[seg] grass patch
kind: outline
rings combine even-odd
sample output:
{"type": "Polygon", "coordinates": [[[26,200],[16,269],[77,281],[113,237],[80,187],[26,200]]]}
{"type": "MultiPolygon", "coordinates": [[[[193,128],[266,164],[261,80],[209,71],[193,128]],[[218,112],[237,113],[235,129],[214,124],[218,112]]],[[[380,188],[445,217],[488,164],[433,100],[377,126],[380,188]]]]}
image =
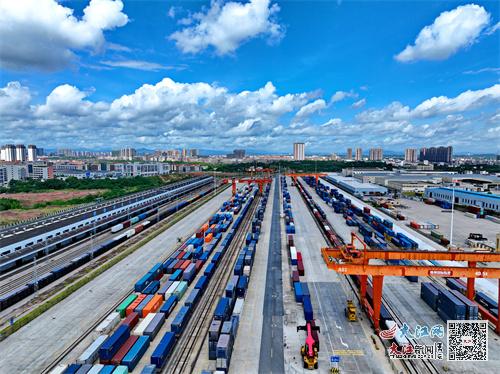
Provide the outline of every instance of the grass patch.
{"type": "MultiPolygon", "coordinates": [[[[87,275],[73,283],[59,293],[35,308],[15,321],[13,325],[7,327],[0,331],[0,341],[2,341],[15,332],[54,306],[68,297],[73,293],[128,256],[137,250],[185,217],[214,197],[215,195],[211,194],[204,197],[192,205],[189,205],[184,211],[180,211],[173,219],[160,226],[143,239],[111,259],[87,275]]],[[[223,192],[228,187],[227,185],[220,188],[217,195],[223,192]]]]}

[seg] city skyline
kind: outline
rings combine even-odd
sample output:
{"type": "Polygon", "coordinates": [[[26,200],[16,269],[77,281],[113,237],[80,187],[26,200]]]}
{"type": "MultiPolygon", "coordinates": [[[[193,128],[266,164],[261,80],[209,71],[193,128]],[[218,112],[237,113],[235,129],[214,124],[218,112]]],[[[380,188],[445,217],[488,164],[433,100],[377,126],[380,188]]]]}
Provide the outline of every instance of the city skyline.
{"type": "Polygon", "coordinates": [[[267,150],[273,153],[290,153],[290,143],[303,142],[310,153],[344,152],[346,143],[365,149],[378,147],[403,153],[408,146],[416,148],[451,145],[456,153],[498,153],[500,141],[500,95],[498,49],[498,16],[500,5],[495,2],[461,3],[457,2],[372,4],[346,1],[339,4],[328,2],[309,8],[290,2],[279,3],[264,0],[235,3],[188,3],[152,2],[147,12],[138,4],[104,0],[108,5],[99,19],[91,16],[98,6],[96,2],[57,2],[44,0],[39,9],[51,22],[46,23],[22,16],[34,2],[25,1],[17,7],[2,3],[2,22],[11,27],[0,30],[5,46],[0,54],[0,118],[3,123],[0,134],[3,143],[20,143],[83,149],[120,149],[126,147],[153,149],[184,148],[231,150],[236,148],[267,150]],[[229,32],[224,17],[238,11],[242,32],[236,36],[229,32]],[[470,29],[442,40],[449,30],[470,21],[470,29]],[[220,39],[201,31],[205,25],[222,33],[220,39]],[[25,22],[38,25],[43,32],[32,34],[25,22]],[[75,34],[78,28],[92,31],[87,39],[75,34]],[[75,18],[70,19],[56,10],[72,11],[75,18]],[[435,38],[426,38],[424,30],[432,30],[435,38]],[[376,21],[370,17],[375,13],[380,16],[376,21]],[[313,34],[304,38],[304,29],[313,34]],[[58,38],[47,39],[53,32],[58,38]],[[68,28],[56,28],[67,23],[68,28]]]}

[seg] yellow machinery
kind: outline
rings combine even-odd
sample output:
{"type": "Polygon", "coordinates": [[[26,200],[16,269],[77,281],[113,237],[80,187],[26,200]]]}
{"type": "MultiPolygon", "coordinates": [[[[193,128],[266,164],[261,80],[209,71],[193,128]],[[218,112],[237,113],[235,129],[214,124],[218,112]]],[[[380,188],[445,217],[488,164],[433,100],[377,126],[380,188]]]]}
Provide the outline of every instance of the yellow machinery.
{"type": "Polygon", "coordinates": [[[347,305],[345,309],[345,314],[348,320],[351,321],[357,321],[356,311],[356,307],[353,302],[352,300],[347,300],[347,305]]]}
{"type": "Polygon", "coordinates": [[[305,343],[301,348],[301,355],[303,359],[303,367],[312,370],[318,368],[318,357],[319,341],[313,336],[318,336],[312,332],[321,330],[318,326],[312,326],[310,321],[307,321],[305,326],[297,326],[297,331],[303,330],[307,332],[305,343]]]}

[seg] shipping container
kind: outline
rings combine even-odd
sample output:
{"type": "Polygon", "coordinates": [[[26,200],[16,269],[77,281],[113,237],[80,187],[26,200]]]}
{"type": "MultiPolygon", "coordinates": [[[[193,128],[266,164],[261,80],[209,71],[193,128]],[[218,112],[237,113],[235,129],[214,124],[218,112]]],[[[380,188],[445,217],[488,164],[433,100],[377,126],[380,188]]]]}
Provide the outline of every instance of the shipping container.
{"type": "Polygon", "coordinates": [[[118,350],[121,345],[127,340],[130,335],[130,331],[128,327],[124,325],[120,325],[114,333],[109,337],[106,340],[101,346],[99,350],[99,356],[101,360],[110,360],[118,350]]]}
{"type": "Polygon", "coordinates": [[[160,313],[162,313],[164,314],[166,318],[168,318],[170,314],[175,307],[177,303],[177,297],[174,295],[172,295],[168,297],[160,309],[160,313]]]}
{"type": "Polygon", "coordinates": [[[153,313],[157,311],[161,306],[163,302],[163,296],[159,295],[154,295],[150,302],[146,305],[142,311],[142,317],[145,318],[149,313],[153,313]]]}
{"type": "Polygon", "coordinates": [[[137,312],[133,312],[124,319],[121,323],[121,325],[124,325],[128,327],[130,331],[131,330],[132,330],[138,322],[139,320],[139,315],[137,312]]]}
{"type": "Polygon", "coordinates": [[[314,319],[312,304],[310,298],[310,296],[303,296],[303,302],[304,318],[306,321],[310,321],[314,319]]]}
{"type": "Polygon", "coordinates": [[[174,282],[172,281],[168,281],[164,283],[157,292],[157,294],[162,295],[165,300],[165,295],[168,290],[170,287],[174,282]]]}
{"type": "Polygon", "coordinates": [[[133,332],[134,335],[143,335],[144,330],[145,330],[148,325],[152,320],[156,314],[154,313],[149,313],[143,320],[138,323],[133,332]]]}
{"type": "Polygon", "coordinates": [[[183,272],[181,269],[176,269],[173,274],[169,277],[169,281],[179,281],[181,279],[183,272]]]}
{"type": "MultiPolygon", "coordinates": [[[[154,295],[148,295],[147,295],[141,303],[136,307],[134,311],[140,315],[138,316],[143,316],[143,311],[147,304],[148,305],[150,303],[154,296],[154,295]]],[[[155,296],[159,296],[157,295],[155,295],[155,296]]]]}
{"type": "Polygon", "coordinates": [[[294,289],[295,301],[298,302],[302,302],[303,298],[302,290],[302,286],[301,282],[294,282],[294,289]]]}
{"type": "Polygon", "coordinates": [[[142,356],[145,352],[149,346],[150,342],[150,336],[140,336],[124,358],[122,364],[128,367],[129,371],[131,371],[135,368],[142,356]]]}
{"type": "Polygon", "coordinates": [[[130,305],[126,308],[126,312],[125,315],[127,316],[134,312],[134,311],[141,302],[145,299],[147,295],[143,294],[139,294],[141,295],[137,295],[137,296],[133,301],[133,302],[129,304],[130,305]]]}
{"type": "Polygon", "coordinates": [[[155,374],[156,372],[156,366],[154,365],[147,365],[145,366],[144,366],[140,374],[155,374]]]}
{"type": "Polygon", "coordinates": [[[167,299],[172,295],[174,294],[175,289],[179,286],[180,282],[181,281],[176,281],[172,283],[172,284],[165,294],[165,299],[167,299]]]}
{"type": "Polygon", "coordinates": [[[163,325],[165,321],[165,314],[163,313],[156,313],[154,317],[145,329],[143,333],[145,335],[146,335],[150,336],[151,340],[154,339],[157,334],[163,325]]]}
{"type": "Polygon", "coordinates": [[[216,307],[214,314],[214,318],[218,320],[224,321],[228,319],[229,317],[230,311],[231,299],[227,298],[228,297],[223,297],[222,299],[221,297],[216,307]]]}
{"type": "Polygon", "coordinates": [[[169,331],[163,337],[153,352],[151,356],[151,364],[155,365],[160,370],[165,364],[171,353],[176,341],[176,337],[174,333],[169,331]]]}
{"type": "Polygon", "coordinates": [[[117,366],[113,372],[113,374],[127,374],[128,372],[128,367],[124,365],[119,365],[121,366],[117,366]]]}
{"type": "Polygon", "coordinates": [[[196,289],[206,290],[205,289],[208,283],[208,277],[206,276],[201,276],[198,280],[195,286],[195,290],[196,289]]]}
{"type": "MultiPolygon", "coordinates": [[[[94,332],[98,335],[108,334],[110,332],[117,326],[120,321],[120,313],[116,312],[113,312],[105,318],[96,328],[94,332]]],[[[123,311],[125,311],[124,308],[123,311]]]]}
{"type": "Polygon", "coordinates": [[[116,312],[118,312],[121,318],[124,318],[126,315],[126,310],[129,305],[137,299],[138,295],[136,294],[131,294],[117,307],[116,312]]]}
{"type": "Polygon", "coordinates": [[[178,337],[182,333],[186,324],[189,319],[191,310],[190,307],[186,306],[182,306],[177,314],[171,324],[171,331],[175,333],[178,337]]]}
{"type": "Polygon", "coordinates": [[[99,349],[104,342],[108,337],[108,335],[100,335],[100,336],[96,338],[84,352],[80,355],[76,361],[77,364],[91,364],[96,361],[99,355],[99,349]]]}
{"type": "Polygon", "coordinates": [[[111,364],[116,365],[120,365],[123,359],[131,348],[136,342],[138,338],[139,337],[135,335],[131,335],[120,348],[116,354],[113,357],[110,362],[111,364]]]}
{"type": "Polygon", "coordinates": [[[197,303],[201,295],[201,291],[198,289],[193,289],[186,299],[185,304],[186,306],[190,306],[194,308],[194,307],[197,303]]]}
{"type": "Polygon", "coordinates": [[[183,281],[181,281],[176,289],[175,288],[174,295],[176,295],[178,300],[179,300],[182,298],[186,291],[188,287],[188,286],[187,282],[183,281]]]}

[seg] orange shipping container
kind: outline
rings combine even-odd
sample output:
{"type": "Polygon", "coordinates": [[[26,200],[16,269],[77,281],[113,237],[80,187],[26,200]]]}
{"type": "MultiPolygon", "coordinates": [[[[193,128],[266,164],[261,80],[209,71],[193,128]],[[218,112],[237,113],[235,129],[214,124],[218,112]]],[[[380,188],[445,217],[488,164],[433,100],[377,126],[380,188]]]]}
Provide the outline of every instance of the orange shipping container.
{"type": "Polygon", "coordinates": [[[153,313],[157,311],[159,309],[163,302],[163,297],[164,296],[156,294],[151,300],[144,308],[142,311],[142,318],[146,317],[149,313],[153,313]]]}
{"type": "Polygon", "coordinates": [[[208,230],[209,226],[209,225],[210,224],[206,223],[201,227],[201,231],[204,232],[208,230]]]}
{"type": "Polygon", "coordinates": [[[191,262],[191,260],[185,260],[180,267],[180,269],[184,270],[188,267],[191,262]]]}
{"type": "Polygon", "coordinates": [[[213,229],[217,226],[216,224],[212,224],[210,227],[210,229],[214,230],[213,229]]]}
{"type": "Polygon", "coordinates": [[[211,234],[210,232],[207,236],[206,234],[205,241],[207,243],[208,243],[212,240],[213,236],[212,232],[211,234]]]}
{"type": "Polygon", "coordinates": [[[141,294],[127,307],[126,312],[126,316],[129,316],[140,303],[144,300],[147,295],[145,294],[141,294]]]}

